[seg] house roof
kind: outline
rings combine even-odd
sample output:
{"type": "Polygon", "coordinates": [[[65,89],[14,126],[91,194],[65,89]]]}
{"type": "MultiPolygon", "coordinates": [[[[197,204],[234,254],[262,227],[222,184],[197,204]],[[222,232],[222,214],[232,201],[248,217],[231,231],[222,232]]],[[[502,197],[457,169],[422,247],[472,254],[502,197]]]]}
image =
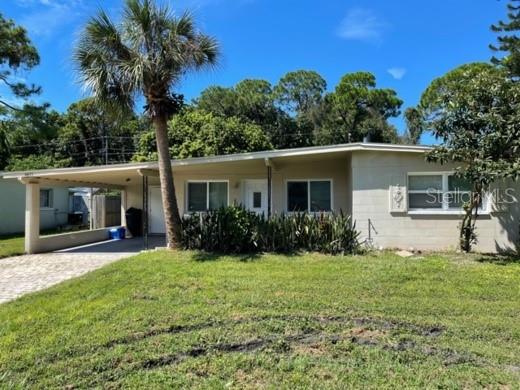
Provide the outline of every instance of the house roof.
{"type": "MultiPolygon", "coordinates": [[[[372,143],[351,143],[349,144],[343,144],[298,148],[265,151],[244,153],[206,157],[179,159],[172,160],[172,167],[192,166],[203,164],[272,159],[288,157],[307,156],[359,151],[397,152],[408,153],[423,153],[432,149],[431,147],[415,145],[403,145],[372,143]]],[[[142,169],[158,169],[158,162],[146,162],[144,163],[131,163],[69,168],[56,168],[39,170],[7,172],[0,172],[0,177],[9,178],[50,177],[66,174],[96,173],[107,172],[113,173],[129,171],[134,171],[142,169]]]]}

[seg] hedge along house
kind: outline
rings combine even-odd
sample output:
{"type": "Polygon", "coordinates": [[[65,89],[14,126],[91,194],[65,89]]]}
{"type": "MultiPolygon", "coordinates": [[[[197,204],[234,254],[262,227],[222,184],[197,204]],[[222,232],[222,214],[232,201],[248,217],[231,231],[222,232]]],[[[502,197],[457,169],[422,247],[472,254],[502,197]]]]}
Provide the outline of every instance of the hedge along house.
{"type": "MultiPolygon", "coordinates": [[[[427,164],[424,157],[429,147],[365,143],[348,144],[259,152],[172,161],[180,214],[185,214],[208,211],[225,205],[240,204],[253,211],[266,214],[300,211],[317,212],[342,211],[351,215],[363,237],[379,247],[394,248],[412,247],[425,250],[455,249],[458,244],[458,226],[463,212],[461,196],[467,194],[468,186],[453,176],[454,165],[427,164]]],[[[124,211],[131,207],[144,209],[144,230],[150,234],[164,234],[165,229],[159,184],[157,163],[132,163],[120,165],[56,169],[4,174],[5,178],[17,179],[26,185],[26,249],[29,254],[107,239],[106,229],[45,237],[39,237],[38,222],[39,190],[46,185],[82,186],[122,190],[122,224],[125,225],[124,211]]],[[[501,182],[482,204],[477,229],[479,240],[476,250],[490,252],[514,249],[519,238],[520,208],[518,200],[520,189],[517,182],[510,185],[501,182]]]]}

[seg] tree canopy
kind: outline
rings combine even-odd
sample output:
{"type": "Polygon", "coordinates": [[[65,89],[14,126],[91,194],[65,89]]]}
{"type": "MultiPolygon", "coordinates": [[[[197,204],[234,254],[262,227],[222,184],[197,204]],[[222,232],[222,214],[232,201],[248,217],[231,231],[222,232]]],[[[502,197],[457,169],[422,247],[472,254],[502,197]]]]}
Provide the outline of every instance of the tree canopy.
{"type": "MultiPolygon", "coordinates": [[[[15,77],[15,71],[20,69],[24,70],[28,70],[39,64],[40,58],[36,49],[31,42],[24,28],[16,25],[12,20],[5,18],[0,12],[0,82],[7,86],[13,96],[17,97],[26,98],[35,93],[39,93],[41,89],[33,84],[28,84],[15,77]]],[[[3,107],[5,114],[5,108],[13,109],[17,109],[16,104],[7,101],[6,97],[0,95],[0,115],[3,107]]]]}
{"type": "Polygon", "coordinates": [[[397,97],[397,93],[393,90],[376,88],[376,80],[374,75],[368,72],[358,72],[347,74],[343,77],[333,93],[325,97],[321,128],[318,133],[317,142],[323,144],[358,142],[362,141],[364,137],[368,136],[372,142],[398,142],[397,130],[387,120],[392,117],[397,117],[400,113],[400,108],[403,102],[397,97]]]}
{"type": "MultiPolygon", "coordinates": [[[[168,128],[168,136],[170,145],[170,154],[174,158],[200,157],[245,152],[251,152],[272,149],[271,145],[268,137],[259,125],[249,122],[245,122],[237,117],[223,117],[197,109],[187,109],[170,120],[168,128]]],[[[151,161],[157,159],[155,143],[155,135],[153,131],[149,131],[142,134],[139,140],[137,153],[133,158],[137,161],[151,161]]]]}
{"type": "Polygon", "coordinates": [[[502,56],[498,58],[494,57],[491,59],[492,63],[506,69],[510,76],[518,78],[520,75],[520,38],[517,34],[520,30],[520,0],[510,0],[510,2],[507,6],[508,12],[507,16],[509,20],[505,21],[500,21],[496,24],[491,26],[491,29],[498,34],[496,45],[490,45],[490,48],[497,53],[502,53],[502,56]]]}
{"type": "Polygon", "coordinates": [[[471,183],[473,187],[471,197],[463,206],[466,212],[461,224],[460,238],[462,250],[469,251],[476,240],[475,225],[484,192],[489,189],[491,184],[505,178],[519,179],[520,172],[520,85],[507,76],[502,69],[490,67],[479,67],[479,72],[475,72],[475,67],[465,66],[448,73],[445,80],[439,79],[433,82],[444,87],[436,89],[434,104],[435,110],[428,120],[427,125],[442,142],[428,154],[428,160],[442,163],[455,162],[458,166],[455,174],[471,183]]]}
{"type": "Polygon", "coordinates": [[[315,71],[301,70],[289,72],[280,79],[274,90],[275,99],[280,106],[284,108],[286,112],[292,113],[298,116],[303,116],[307,115],[321,104],[327,87],[326,81],[315,71]]]}

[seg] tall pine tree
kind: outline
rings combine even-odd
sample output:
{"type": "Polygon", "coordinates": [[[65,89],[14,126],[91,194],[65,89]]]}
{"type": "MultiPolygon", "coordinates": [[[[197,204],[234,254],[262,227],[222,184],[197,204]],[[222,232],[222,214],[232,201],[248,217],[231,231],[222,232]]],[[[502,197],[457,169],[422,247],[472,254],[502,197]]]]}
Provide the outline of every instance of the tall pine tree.
{"type": "Polygon", "coordinates": [[[520,29],[520,0],[510,0],[510,2],[507,6],[508,11],[507,15],[508,19],[507,21],[499,21],[498,24],[491,26],[492,31],[501,34],[497,37],[498,45],[490,45],[491,49],[496,52],[501,52],[505,54],[502,57],[498,58],[494,56],[491,60],[492,63],[498,66],[505,68],[512,77],[516,78],[520,77],[520,38],[517,34],[520,29]]]}

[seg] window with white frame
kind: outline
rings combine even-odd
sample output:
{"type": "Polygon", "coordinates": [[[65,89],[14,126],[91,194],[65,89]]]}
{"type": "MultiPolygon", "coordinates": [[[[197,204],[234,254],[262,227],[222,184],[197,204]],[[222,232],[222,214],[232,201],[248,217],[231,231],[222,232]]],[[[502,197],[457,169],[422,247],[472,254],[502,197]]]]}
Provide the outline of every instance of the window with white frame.
{"type": "Polygon", "coordinates": [[[228,205],[228,181],[190,181],[187,185],[187,208],[188,212],[203,212],[217,209],[228,205]]]}
{"type": "Polygon", "coordinates": [[[53,206],[53,193],[52,189],[41,189],[40,192],[40,208],[52,208],[53,206]]]}
{"type": "Polygon", "coordinates": [[[326,212],[331,211],[332,207],[331,197],[332,195],[332,184],[331,180],[291,180],[287,182],[287,211],[292,212],[302,212],[306,211],[315,212],[326,212]]]}
{"type": "MultiPolygon", "coordinates": [[[[414,173],[408,175],[408,208],[412,211],[416,210],[445,211],[461,211],[464,203],[469,201],[471,196],[472,186],[470,182],[462,178],[457,177],[452,173],[449,172],[445,173],[414,173]]],[[[484,208],[482,204],[480,209],[484,208]]]]}

